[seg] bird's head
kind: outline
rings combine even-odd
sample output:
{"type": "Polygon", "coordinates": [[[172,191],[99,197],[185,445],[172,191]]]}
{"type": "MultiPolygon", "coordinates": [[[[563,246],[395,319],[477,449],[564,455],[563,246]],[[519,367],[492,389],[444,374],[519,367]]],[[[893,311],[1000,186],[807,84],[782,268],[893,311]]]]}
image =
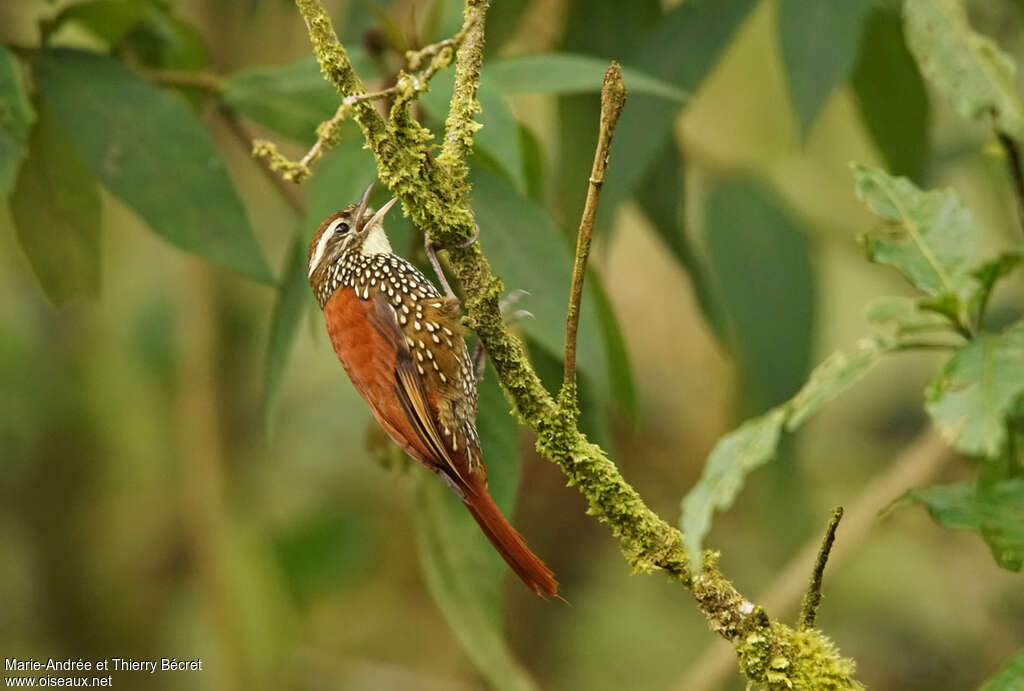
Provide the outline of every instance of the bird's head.
{"type": "Polygon", "coordinates": [[[322,274],[340,257],[347,252],[358,251],[367,254],[390,253],[391,247],[383,228],[383,218],[398,199],[393,198],[376,211],[366,205],[374,184],[370,183],[360,200],[328,216],[319,226],[311,241],[308,251],[308,278],[314,283],[314,274],[322,274]]]}

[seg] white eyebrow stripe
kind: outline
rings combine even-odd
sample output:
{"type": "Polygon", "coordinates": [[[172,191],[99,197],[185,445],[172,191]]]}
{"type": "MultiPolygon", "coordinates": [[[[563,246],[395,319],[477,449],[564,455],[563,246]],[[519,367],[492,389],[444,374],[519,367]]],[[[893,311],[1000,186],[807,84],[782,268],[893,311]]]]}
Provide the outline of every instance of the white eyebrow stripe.
{"type": "Polygon", "coordinates": [[[344,221],[343,219],[335,219],[328,227],[322,235],[310,260],[308,270],[308,277],[311,277],[315,269],[323,257],[327,244],[336,232],[338,228],[344,221]]]}

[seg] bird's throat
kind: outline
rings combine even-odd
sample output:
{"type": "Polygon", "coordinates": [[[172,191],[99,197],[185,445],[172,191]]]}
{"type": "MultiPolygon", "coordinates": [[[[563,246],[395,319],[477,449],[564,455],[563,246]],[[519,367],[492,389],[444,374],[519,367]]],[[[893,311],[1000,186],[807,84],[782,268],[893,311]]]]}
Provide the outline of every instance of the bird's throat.
{"type": "Polygon", "coordinates": [[[377,223],[374,227],[370,229],[360,248],[361,253],[365,255],[384,254],[392,254],[392,248],[388,239],[382,227],[382,223],[377,223]]]}

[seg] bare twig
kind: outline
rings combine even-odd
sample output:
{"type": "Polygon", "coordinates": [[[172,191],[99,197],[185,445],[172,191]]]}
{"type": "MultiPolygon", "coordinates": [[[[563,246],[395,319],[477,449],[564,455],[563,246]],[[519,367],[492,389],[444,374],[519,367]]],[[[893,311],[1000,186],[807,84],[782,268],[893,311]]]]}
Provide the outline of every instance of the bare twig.
{"type": "Polygon", "coordinates": [[[999,131],[998,138],[1007,158],[1007,164],[1010,172],[1019,220],[1023,231],[1024,229],[1024,168],[1022,164],[1020,148],[1016,141],[999,131]]]}
{"type": "Polygon", "coordinates": [[[577,338],[583,286],[600,195],[609,161],[610,146],[619,117],[625,104],[628,93],[622,78],[621,66],[613,60],[605,72],[602,89],[599,134],[584,208],[579,226],[567,317],[566,330],[563,390],[575,379],[577,338]]]}
{"type": "Polygon", "coordinates": [[[804,596],[798,621],[798,630],[814,629],[818,608],[822,597],[821,592],[823,573],[835,540],[836,531],[843,515],[843,508],[840,506],[833,509],[830,520],[817,557],[808,589],[804,596]]]}

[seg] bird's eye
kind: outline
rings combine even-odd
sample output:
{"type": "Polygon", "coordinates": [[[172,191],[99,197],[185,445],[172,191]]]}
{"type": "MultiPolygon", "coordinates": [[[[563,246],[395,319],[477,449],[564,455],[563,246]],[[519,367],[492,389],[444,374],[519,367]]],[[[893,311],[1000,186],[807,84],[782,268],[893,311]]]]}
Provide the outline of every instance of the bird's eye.
{"type": "Polygon", "coordinates": [[[328,234],[333,236],[338,235],[343,235],[350,230],[349,224],[339,219],[334,221],[328,229],[328,234]]]}

